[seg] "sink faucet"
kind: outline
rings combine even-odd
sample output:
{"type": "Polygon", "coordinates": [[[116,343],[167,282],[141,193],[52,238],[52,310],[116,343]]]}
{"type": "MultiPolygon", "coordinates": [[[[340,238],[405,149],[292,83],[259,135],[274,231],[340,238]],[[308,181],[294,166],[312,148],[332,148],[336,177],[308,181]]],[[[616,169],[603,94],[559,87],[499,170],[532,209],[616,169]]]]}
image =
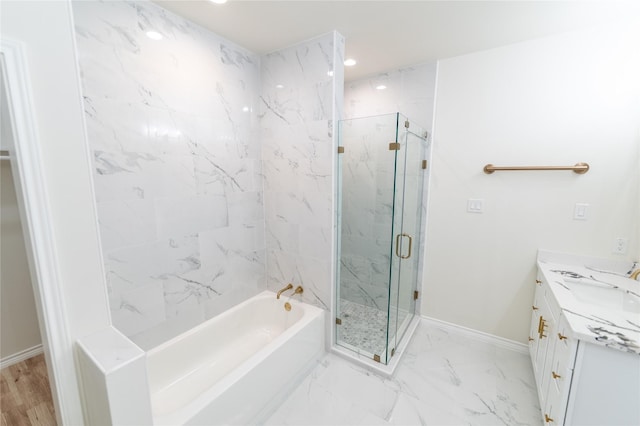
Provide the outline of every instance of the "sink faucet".
{"type": "Polygon", "coordinates": [[[640,268],[637,268],[639,262],[635,261],[632,266],[629,272],[627,272],[627,273],[632,280],[637,280],[640,274],[640,268]]]}
{"type": "Polygon", "coordinates": [[[277,299],[280,299],[281,294],[284,292],[293,288],[293,286],[290,282],[286,287],[282,288],[281,290],[277,292],[277,299]]]}

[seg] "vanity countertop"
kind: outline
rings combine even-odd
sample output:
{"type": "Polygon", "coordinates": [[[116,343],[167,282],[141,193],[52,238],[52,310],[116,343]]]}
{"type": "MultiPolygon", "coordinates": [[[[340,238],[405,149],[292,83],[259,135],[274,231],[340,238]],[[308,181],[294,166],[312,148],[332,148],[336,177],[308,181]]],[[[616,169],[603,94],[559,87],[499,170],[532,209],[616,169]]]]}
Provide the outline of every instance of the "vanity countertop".
{"type": "Polygon", "coordinates": [[[623,275],[632,267],[632,263],[627,261],[615,261],[589,257],[569,255],[540,250],[538,254],[538,268],[548,283],[553,294],[576,338],[589,342],[640,355],[640,282],[627,278],[623,275]]]}

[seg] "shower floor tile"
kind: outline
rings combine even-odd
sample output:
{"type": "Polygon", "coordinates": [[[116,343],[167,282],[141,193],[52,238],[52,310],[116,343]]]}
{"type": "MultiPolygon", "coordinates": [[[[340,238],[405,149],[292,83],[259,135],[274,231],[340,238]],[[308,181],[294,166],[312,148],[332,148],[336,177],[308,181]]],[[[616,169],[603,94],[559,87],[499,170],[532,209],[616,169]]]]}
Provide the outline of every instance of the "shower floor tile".
{"type": "MultiPolygon", "coordinates": [[[[371,356],[377,354],[382,356],[385,352],[387,327],[387,312],[371,307],[341,299],[340,304],[340,313],[339,318],[343,321],[338,328],[338,344],[352,350],[366,353],[371,356]]],[[[406,312],[401,310],[398,314],[398,324],[402,324],[407,316],[406,312]]],[[[391,315],[395,315],[395,309],[392,309],[391,315]]]]}
{"type": "Polygon", "coordinates": [[[368,370],[332,354],[327,354],[264,424],[271,425],[538,425],[542,424],[540,408],[529,353],[506,349],[422,320],[406,350],[393,378],[379,377],[368,370]]]}

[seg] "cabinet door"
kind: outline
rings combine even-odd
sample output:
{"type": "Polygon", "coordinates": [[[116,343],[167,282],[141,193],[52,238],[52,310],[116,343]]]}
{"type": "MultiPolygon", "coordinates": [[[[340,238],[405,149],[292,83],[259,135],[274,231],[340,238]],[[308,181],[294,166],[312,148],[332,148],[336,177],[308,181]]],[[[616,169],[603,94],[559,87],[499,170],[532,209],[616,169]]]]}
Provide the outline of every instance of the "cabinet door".
{"type": "Polygon", "coordinates": [[[544,356],[540,356],[539,369],[540,380],[539,389],[543,394],[541,408],[545,408],[544,400],[547,399],[549,386],[551,379],[551,374],[552,362],[555,349],[556,339],[552,339],[556,332],[556,320],[553,314],[554,310],[551,306],[556,302],[553,299],[547,284],[543,282],[543,287],[547,290],[540,310],[541,314],[540,351],[544,350],[544,356]]]}
{"type": "MultiPolygon", "coordinates": [[[[561,397],[557,387],[553,383],[548,387],[548,391],[545,404],[543,411],[543,418],[546,425],[564,425],[564,408],[562,404],[561,397]]],[[[566,408],[566,401],[564,405],[566,408]]]]}
{"type": "Polygon", "coordinates": [[[571,382],[573,371],[573,362],[575,355],[577,344],[575,340],[569,333],[570,329],[563,315],[561,315],[557,323],[556,331],[548,337],[555,342],[549,370],[547,371],[549,383],[548,388],[548,393],[543,413],[545,420],[548,424],[564,424],[565,415],[567,404],[569,389],[571,382]]]}
{"type": "Polygon", "coordinates": [[[534,372],[536,372],[536,361],[538,356],[539,342],[539,336],[538,329],[540,322],[540,308],[542,305],[541,301],[543,298],[544,292],[541,286],[541,281],[536,279],[536,289],[532,307],[530,332],[528,337],[529,343],[529,350],[534,372]]]}

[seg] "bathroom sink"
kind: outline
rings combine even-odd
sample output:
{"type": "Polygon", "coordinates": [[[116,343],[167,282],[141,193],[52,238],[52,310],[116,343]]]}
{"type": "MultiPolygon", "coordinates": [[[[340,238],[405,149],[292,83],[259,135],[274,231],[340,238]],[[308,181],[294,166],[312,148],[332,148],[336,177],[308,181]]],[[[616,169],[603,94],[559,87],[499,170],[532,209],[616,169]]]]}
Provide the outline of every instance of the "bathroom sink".
{"type": "Polygon", "coordinates": [[[580,302],[613,310],[620,310],[635,313],[640,313],[640,298],[616,287],[604,284],[597,281],[585,279],[576,280],[564,278],[565,284],[570,290],[575,298],[580,302]]]}

